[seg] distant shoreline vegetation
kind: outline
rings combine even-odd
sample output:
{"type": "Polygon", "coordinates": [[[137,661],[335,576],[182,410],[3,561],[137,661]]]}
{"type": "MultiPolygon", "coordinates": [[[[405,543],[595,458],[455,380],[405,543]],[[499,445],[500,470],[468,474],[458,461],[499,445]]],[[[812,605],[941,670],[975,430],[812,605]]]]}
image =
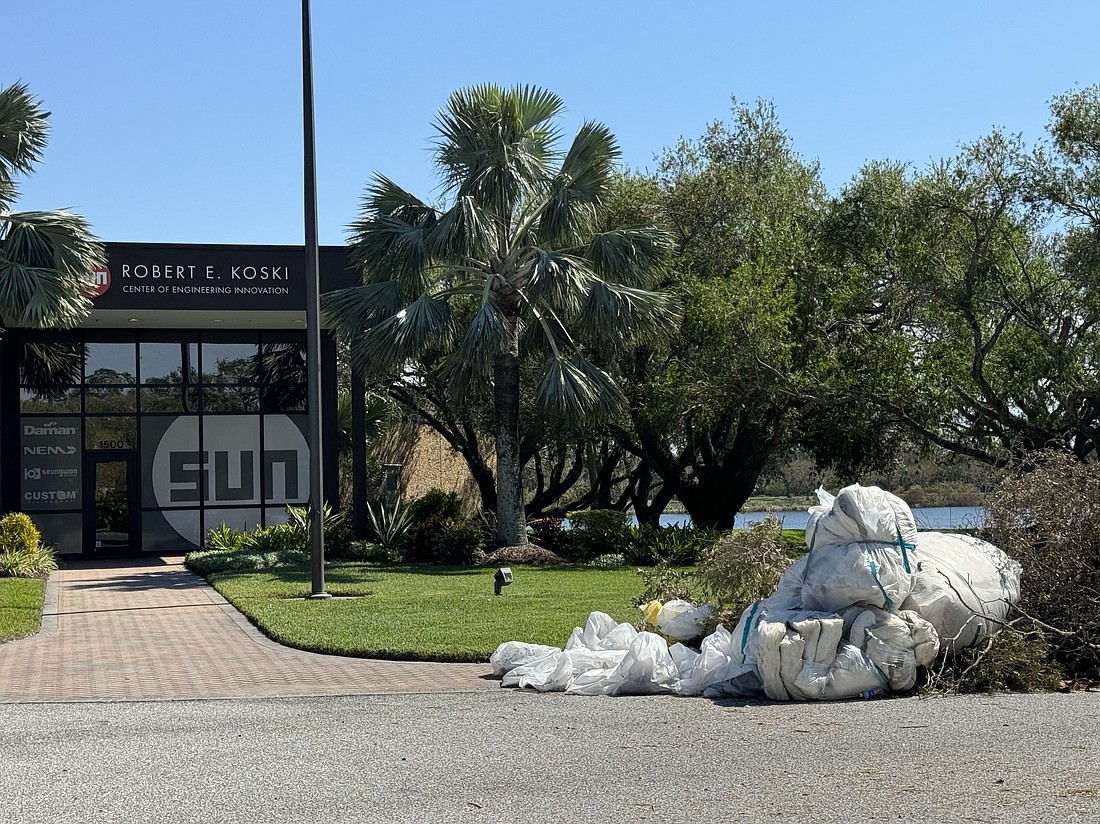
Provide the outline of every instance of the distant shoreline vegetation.
{"type": "MultiPolygon", "coordinates": [[[[981,489],[975,485],[960,483],[938,483],[925,486],[917,485],[899,489],[889,490],[901,498],[912,508],[939,507],[977,507],[986,505],[986,498],[981,489]]],[[[740,511],[747,512],[791,511],[804,510],[819,503],[815,494],[799,496],[755,496],[748,499],[740,511]]],[[[683,514],[687,511],[674,499],[664,511],[668,514],[683,514]]],[[[830,489],[834,494],[838,489],[830,489]]]]}

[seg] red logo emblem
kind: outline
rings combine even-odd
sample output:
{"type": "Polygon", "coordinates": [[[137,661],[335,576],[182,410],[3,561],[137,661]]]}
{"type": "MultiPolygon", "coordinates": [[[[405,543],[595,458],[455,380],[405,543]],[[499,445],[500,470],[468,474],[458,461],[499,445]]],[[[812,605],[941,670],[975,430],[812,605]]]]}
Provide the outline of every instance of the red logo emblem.
{"type": "Polygon", "coordinates": [[[94,280],[94,284],[89,293],[90,297],[95,298],[101,296],[109,289],[111,282],[111,276],[109,268],[106,265],[98,267],[93,274],[94,280]]]}

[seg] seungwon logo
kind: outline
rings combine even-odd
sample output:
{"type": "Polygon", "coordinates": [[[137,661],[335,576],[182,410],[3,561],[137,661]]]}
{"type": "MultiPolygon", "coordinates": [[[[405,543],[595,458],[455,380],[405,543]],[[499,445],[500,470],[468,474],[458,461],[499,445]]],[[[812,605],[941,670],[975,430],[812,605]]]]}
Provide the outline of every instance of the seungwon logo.
{"type": "Polygon", "coordinates": [[[25,469],[25,478],[29,480],[40,480],[42,477],[42,468],[37,467],[25,469]]]}
{"type": "Polygon", "coordinates": [[[111,274],[109,269],[106,265],[97,267],[93,274],[93,284],[88,293],[91,298],[95,298],[104,294],[110,288],[111,282],[111,274]]]}

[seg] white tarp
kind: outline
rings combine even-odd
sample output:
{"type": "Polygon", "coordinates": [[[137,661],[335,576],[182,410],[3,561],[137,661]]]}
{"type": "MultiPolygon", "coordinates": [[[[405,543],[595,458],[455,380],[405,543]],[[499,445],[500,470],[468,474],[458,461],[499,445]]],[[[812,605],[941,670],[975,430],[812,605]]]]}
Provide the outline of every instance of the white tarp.
{"type": "Polygon", "coordinates": [[[774,594],[749,606],[732,632],[721,626],[702,641],[698,652],[682,643],[668,644],[666,638],[690,640],[711,612],[683,601],[646,605],[646,616],[663,634],[640,631],[603,613],[593,612],[583,628],[576,628],[564,649],[507,641],[491,657],[494,672],[503,676],[502,685],[593,695],[664,693],[688,695],[767,697],[776,700],[829,700],[912,689],[920,666],[929,666],[943,645],[953,652],[996,632],[1019,595],[1020,566],[991,544],[968,536],[918,532],[910,508],[896,496],[877,488],[853,485],[832,496],[819,489],[820,506],[812,508],[806,533],[809,552],[785,571],[774,594]]]}

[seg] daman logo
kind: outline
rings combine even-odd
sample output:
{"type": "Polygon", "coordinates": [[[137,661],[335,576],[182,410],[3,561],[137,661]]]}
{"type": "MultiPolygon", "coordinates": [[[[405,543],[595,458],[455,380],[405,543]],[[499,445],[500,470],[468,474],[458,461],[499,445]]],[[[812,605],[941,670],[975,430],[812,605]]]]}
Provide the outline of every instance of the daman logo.
{"type": "Polygon", "coordinates": [[[25,424],[23,428],[23,434],[30,436],[56,436],[77,435],[77,428],[73,426],[57,426],[56,421],[51,421],[41,426],[37,426],[30,424],[25,424]]]}

